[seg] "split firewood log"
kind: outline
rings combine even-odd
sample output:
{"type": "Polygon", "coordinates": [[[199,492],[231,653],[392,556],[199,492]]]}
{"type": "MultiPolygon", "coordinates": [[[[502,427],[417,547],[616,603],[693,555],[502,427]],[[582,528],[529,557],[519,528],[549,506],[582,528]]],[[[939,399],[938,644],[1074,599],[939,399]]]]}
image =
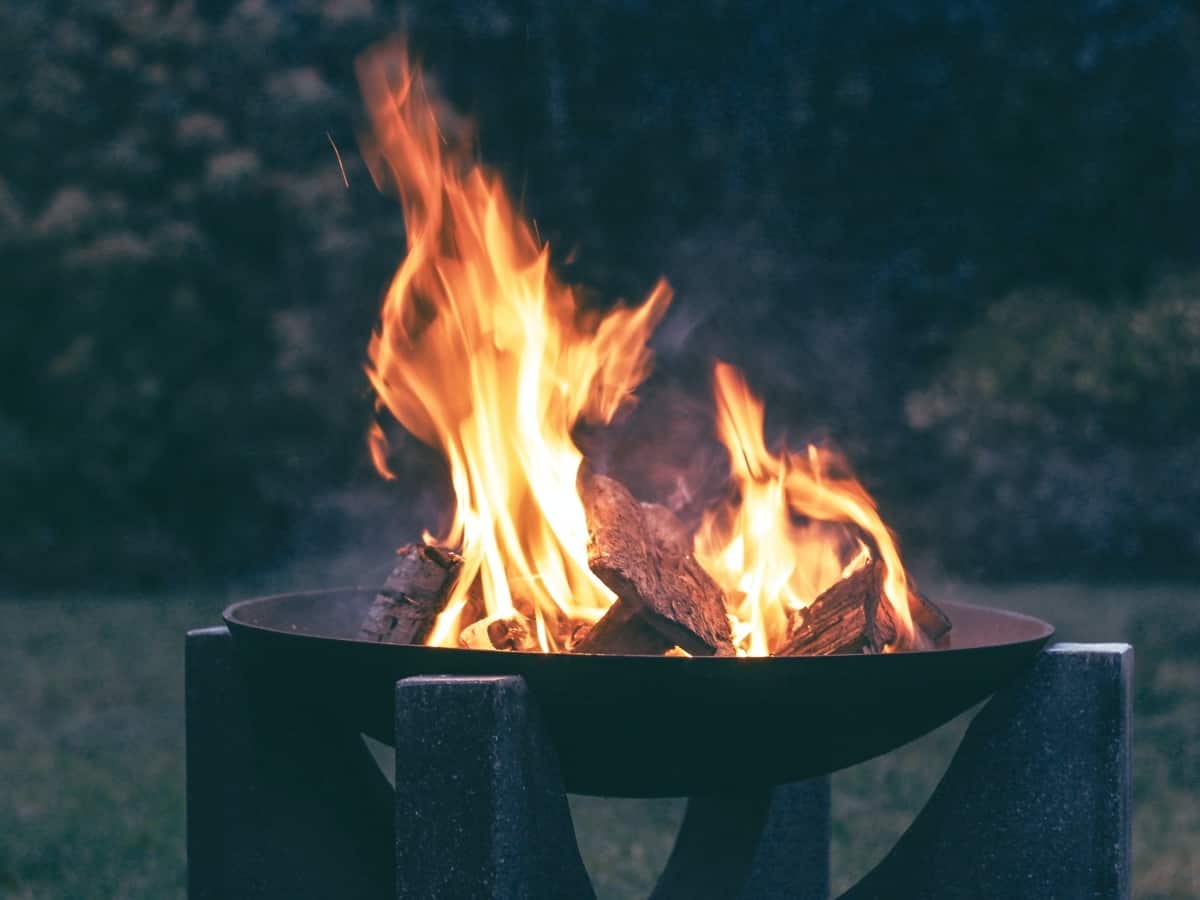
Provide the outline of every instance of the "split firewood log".
{"type": "MultiPolygon", "coordinates": [[[[723,591],[689,553],[680,552],[682,526],[662,527],[663,513],[670,515],[669,510],[651,513],[656,525],[652,531],[643,508],[621,483],[602,475],[583,476],[580,487],[588,523],[589,536],[588,549],[590,569],[617,595],[617,611],[610,610],[606,617],[613,616],[612,627],[605,627],[609,647],[614,636],[625,637],[633,619],[640,618],[636,628],[648,625],[673,646],[677,646],[694,655],[725,655],[734,653],[723,591]]],[[[632,652],[619,647],[609,652],[632,652]]]]}
{"type": "MultiPolygon", "coordinates": [[[[873,560],[827,589],[807,608],[799,612],[786,641],[774,654],[779,656],[867,652],[878,653],[897,638],[898,632],[890,603],[884,594],[883,583],[886,570],[881,562],[873,560]]],[[[919,634],[931,645],[943,643],[950,629],[949,619],[933,602],[913,591],[910,600],[910,612],[919,634]]]]}
{"type": "MultiPolygon", "coordinates": [[[[916,635],[917,649],[948,647],[951,624],[944,612],[925,596],[915,591],[909,591],[909,609],[916,635]]],[[[891,605],[881,598],[880,602],[874,607],[877,618],[876,629],[885,636],[889,633],[894,637],[897,631],[891,605]]],[[[889,642],[893,638],[886,638],[884,643],[889,642]]]]}
{"type": "MultiPolygon", "coordinates": [[[[918,633],[918,642],[923,637],[928,645],[936,647],[948,646],[952,624],[944,612],[931,600],[923,594],[915,590],[910,582],[909,591],[909,609],[911,617],[918,633]]],[[[880,559],[880,550],[877,542],[872,535],[861,529],[855,529],[855,535],[867,548],[872,559],[880,559]]]]}
{"type": "Polygon", "coordinates": [[[663,553],[681,556],[688,556],[692,554],[692,536],[688,529],[670,509],[660,504],[643,502],[640,505],[647,533],[655,542],[663,553]]]}
{"type": "Polygon", "coordinates": [[[370,607],[360,629],[359,638],[374,642],[410,644],[423,642],[428,636],[437,617],[444,608],[462,565],[462,557],[446,548],[421,544],[403,546],[398,552],[396,565],[370,607]]]}
{"type": "Polygon", "coordinates": [[[596,624],[577,629],[569,648],[571,652],[602,654],[647,655],[662,655],[675,645],[644,619],[634,605],[618,600],[596,624]]]}
{"type": "Polygon", "coordinates": [[[915,590],[911,590],[909,600],[910,613],[914,623],[929,641],[933,645],[939,647],[947,644],[952,626],[951,621],[941,609],[931,600],[923,594],[915,590]]]}
{"type": "Polygon", "coordinates": [[[882,594],[884,567],[879,561],[871,560],[861,568],[828,588],[809,606],[799,613],[787,641],[773,653],[780,656],[856,653],[866,650],[877,652],[887,643],[895,638],[895,628],[889,615],[880,615],[881,604],[887,604],[882,594]]]}

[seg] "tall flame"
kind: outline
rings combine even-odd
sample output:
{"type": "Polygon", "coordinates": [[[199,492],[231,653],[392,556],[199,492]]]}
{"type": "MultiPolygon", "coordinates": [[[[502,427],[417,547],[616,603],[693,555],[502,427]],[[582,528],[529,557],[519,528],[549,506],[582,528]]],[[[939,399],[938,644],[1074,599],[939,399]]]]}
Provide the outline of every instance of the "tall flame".
{"type": "MultiPolygon", "coordinates": [[[[471,160],[469,147],[442,134],[422,78],[401,46],[389,46],[367,53],[357,69],[373,132],[363,143],[376,184],[396,188],[403,204],[408,251],[385,296],[380,326],[369,344],[367,373],[380,402],[410,433],[441,450],[448,462],[456,503],[452,525],[438,541],[462,549],[464,568],[428,642],[448,646],[457,640],[463,606],[480,599],[489,618],[518,612],[535,621],[538,646],[555,651],[564,620],[595,621],[615,597],[587,568],[587,522],[575,484],[582,457],[570,434],[579,420],[607,422],[648,372],[650,355],[645,343],[670,302],[670,289],[661,281],[639,307],[617,307],[605,315],[584,312],[575,293],[550,273],[548,249],[515,211],[499,179],[471,160]]],[[[386,443],[377,427],[371,434],[372,455],[384,475],[386,443]]]]}
{"type": "Polygon", "coordinates": [[[774,455],[764,446],[764,408],[736,368],[722,362],[714,367],[717,430],[730,455],[731,476],[738,495],[708,512],[695,538],[694,555],[725,590],[734,624],[734,639],[739,651],[752,655],[766,655],[786,639],[790,617],[817,598],[821,592],[877,554],[887,568],[884,589],[895,616],[900,647],[914,644],[915,637],[908,605],[908,582],[893,536],[883,522],[870,496],[833,453],[810,445],[803,454],[786,450],[774,455]]]}

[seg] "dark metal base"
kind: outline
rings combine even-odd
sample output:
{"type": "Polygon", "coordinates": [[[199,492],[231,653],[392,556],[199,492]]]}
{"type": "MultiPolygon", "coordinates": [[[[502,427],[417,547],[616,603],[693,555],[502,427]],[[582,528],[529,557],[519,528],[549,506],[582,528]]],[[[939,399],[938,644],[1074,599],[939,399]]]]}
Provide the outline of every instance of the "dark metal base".
{"type": "MultiPolygon", "coordinates": [[[[492,898],[592,898],[594,894],[578,852],[553,743],[532,697],[519,676],[413,677],[396,684],[396,792],[391,791],[354,732],[331,728],[324,718],[304,715],[304,708],[279,709],[279,692],[259,708],[235,659],[226,629],[195,631],[188,636],[188,811],[189,887],[191,900],[241,900],[492,898]]],[[[929,803],[885,860],[845,896],[849,898],[1127,898],[1129,893],[1130,648],[1124,645],[1059,645],[1042,654],[1028,674],[993,697],[972,723],[951,765],[929,803]]],[[[796,784],[691,799],[674,851],[652,896],[656,900],[679,898],[824,898],[828,897],[829,783],[822,778],[796,784]]]]}
{"type": "Polygon", "coordinates": [[[485,651],[371,642],[355,639],[375,590],[325,590],[243,600],[227,609],[224,617],[256,690],[287,703],[297,695],[326,708],[322,721],[340,718],[353,730],[392,743],[396,681],[419,675],[518,676],[529,686],[555,749],[565,787],[572,792],[605,796],[680,796],[744,790],[744,773],[752,770],[764,785],[784,784],[823,775],[876,756],[915,739],[980,702],[1026,670],[1053,634],[1050,624],[1010,611],[939,601],[954,623],[948,648],[896,653],[785,657],[722,657],[692,658],[485,651]]]}

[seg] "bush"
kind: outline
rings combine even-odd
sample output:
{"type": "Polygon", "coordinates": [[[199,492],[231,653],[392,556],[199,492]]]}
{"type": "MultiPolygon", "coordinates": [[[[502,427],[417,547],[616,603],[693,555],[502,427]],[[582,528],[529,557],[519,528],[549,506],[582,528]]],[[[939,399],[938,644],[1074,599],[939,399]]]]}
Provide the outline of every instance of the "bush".
{"type": "MultiPolygon", "coordinates": [[[[1020,545],[1033,552],[1058,521],[1099,523],[1079,532],[1092,560],[1117,541],[1111,515],[1131,513],[1118,559],[1132,560],[1186,532],[1170,480],[1187,483],[1192,418],[1148,426],[1160,443],[1118,423],[1137,402],[1107,398],[1095,423],[1052,406],[1057,396],[1015,376],[1004,396],[1025,415],[1117,436],[1114,443],[1021,425],[971,439],[1014,443],[1020,433],[1042,441],[1037,472],[1008,472],[1030,453],[1014,446],[994,460],[962,448],[953,434],[977,423],[970,408],[928,417],[925,446],[910,454],[900,406],[915,384],[913,410],[982,388],[955,380],[974,365],[960,348],[931,379],[964,328],[972,345],[986,345],[985,301],[1027,283],[1069,284],[1093,299],[1134,287],[1163,265],[1195,265],[1200,48],[1196,13],[1179,0],[1157,3],[821,2],[776,9],[753,3],[454,4],[387,0],[54,0],[0,3],[0,121],[0,265],[5,287],[0,313],[0,578],[41,581],[145,580],[241,570],[266,563],[304,531],[316,551],[333,551],[362,511],[418,505],[436,480],[437,463],[411,440],[396,450],[399,485],[371,487],[361,443],[371,404],[359,366],[381,293],[404,248],[395,201],[378,196],[354,150],[360,105],[351,67],[357,52],[403,25],[449,100],[477,120],[483,158],[498,166],[559,257],[580,257],[565,273],[606,297],[640,295],[662,271],[681,287],[679,309],[658,339],[667,380],[702,398],[710,351],[744,363],[793,437],[835,433],[873,487],[920,485],[957,466],[970,486],[1026,483],[1051,499],[1028,505],[983,494],[980,521],[1020,510],[1020,545]],[[346,188],[329,140],[341,148],[350,186],[346,188]]],[[[883,494],[897,521],[922,518],[926,495],[883,494]]]]}
{"type": "Polygon", "coordinates": [[[931,488],[932,512],[924,517],[945,535],[942,545],[952,561],[1014,576],[1069,569],[1109,574],[1139,570],[1167,574],[1200,572],[1200,469],[1196,465],[1200,442],[1200,276],[1165,280],[1140,302],[1104,308],[1053,290],[1016,293],[990,307],[985,319],[961,338],[953,355],[925,387],[910,394],[905,405],[910,426],[930,437],[945,468],[931,488]]]}
{"type": "Polygon", "coordinates": [[[287,16],[273,3],[249,0],[234,4],[136,4],[108,1],[0,6],[0,56],[25,66],[28,78],[6,79],[0,97],[7,135],[0,156],[0,260],[7,287],[0,315],[0,349],[7,373],[0,387],[0,565],[7,578],[76,581],[172,579],[266,563],[285,540],[297,516],[356,469],[369,407],[359,365],[381,283],[401,244],[382,210],[359,224],[354,198],[375,194],[357,169],[355,196],[344,187],[326,132],[352,144],[349,127],[358,103],[350,65],[364,41],[363,17],[344,3],[297,3],[287,16]],[[365,262],[370,242],[386,235],[387,262],[365,262]],[[315,35],[300,66],[291,57],[303,30],[315,35]]]}

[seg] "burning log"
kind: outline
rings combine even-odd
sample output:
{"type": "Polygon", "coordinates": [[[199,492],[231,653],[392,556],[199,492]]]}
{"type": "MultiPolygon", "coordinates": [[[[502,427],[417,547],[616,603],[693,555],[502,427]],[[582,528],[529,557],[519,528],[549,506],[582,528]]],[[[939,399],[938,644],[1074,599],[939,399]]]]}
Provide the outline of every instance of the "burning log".
{"type": "Polygon", "coordinates": [[[591,626],[586,626],[575,637],[570,647],[571,652],[601,654],[661,655],[674,647],[674,642],[666,638],[640,615],[635,605],[618,600],[601,619],[591,626]]]}
{"type": "Polygon", "coordinates": [[[933,646],[942,647],[948,642],[948,635],[952,627],[949,619],[940,608],[920,592],[910,590],[909,603],[910,613],[915,624],[933,646]]]}
{"type": "Polygon", "coordinates": [[[864,566],[824,591],[811,605],[802,611],[787,641],[773,655],[785,656],[804,655],[824,655],[869,651],[878,652],[896,637],[895,627],[885,608],[887,602],[883,595],[884,565],[872,559],[864,566]]]}
{"type": "Polygon", "coordinates": [[[359,637],[368,641],[405,644],[420,643],[427,638],[439,613],[443,610],[462,565],[462,557],[444,548],[421,544],[401,547],[396,565],[370,607],[359,632],[359,637]]]}
{"type": "Polygon", "coordinates": [[[668,508],[659,504],[642,502],[640,506],[648,535],[654,540],[662,553],[688,557],[692,552],[692,535],[676,515],[668,508]]]}
{"type": "MultiPolygon", "coordinates": [[[[949,619],[941,609],[928,598],[918,592],[910,589],[908,601],[910,614],[918,639],[923,638],[929,646],[944,647],[949,643],[948,635],[952,627],[949,619]]],[[[881,587],[880,600],[868,607],[868,616],[878,617],[878,624],[873,626],[883,634],[891,633],[894,637],[896,630],[890,604],[883,597],[881,587]]]]}
{"type": "MultiPolygon", "coordinates": [[[[867,652],[878,653],[897,638],[897,627],[883,589],[885,567],[878,560],[871,560],[864,566],[826,590],[808,607],[800,613],[788,639],[774,654],[781,656],[867,652]]],[[[910,595],[910,610],[915,627],[931,644],[942,645],[951,627],[949,619],[931,600],[913,591],[910,595]]]]}
{"type": "Polygon", "coordinates": [[[670,512],[661,507],[649,515],[622,484],[600,474],[581,479],[581,491],[589,528],[588,552],[590,569],[618,596],[617,605],[592,629],[598,633],[593,640],[591,633],[581,643],[593,652],[631,652],[623,642],[652,645],[644,629],[648,625],[672,646],[676,645],[694,655],[724,655],[733,653],[723,592],[690,554],[680,552],[683,526],[666,519],[670,512]]]}

